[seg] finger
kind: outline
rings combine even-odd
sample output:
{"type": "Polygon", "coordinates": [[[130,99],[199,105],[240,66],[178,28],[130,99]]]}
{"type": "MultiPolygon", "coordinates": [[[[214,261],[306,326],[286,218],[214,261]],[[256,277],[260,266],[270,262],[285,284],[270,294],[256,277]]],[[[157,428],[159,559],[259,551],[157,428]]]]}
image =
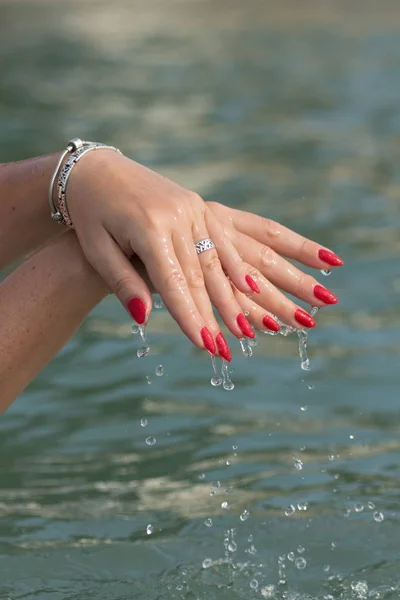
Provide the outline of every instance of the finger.
{"type": "Polygon", "coordinates": [[[157,246],[153,246],[147,249],[146,260],[142,255],[141,257],[146,267],[147,272],[154,286],[158,291],[171,315],[176,321],[187,337],[198,347],[206,350],[212,354],[216,354],[216,348],[214,338],[204,322],[204,318],[200,313],[188,287],[188,283],[175,252],[171,238],[169,237],[161,240],[157,246]]]}
{"type": "Polygon", "coordinates": [[[85,242],[81,245],[88,260],[105,281],[118,298],[124,307],[135,321],[141,325],[146,323],[152,307],[152,300],[150,291],[143,279],[136,271],[122,251],[110,235],[104,231],[96,237],[96,242],[89,248],[85,242]]]}
{"type": "Polygon", "coordinates": [[[278,333],[280,330],[280,326],[274,316],[257,304],[250,298],[238,290],[234,288],[233,291],[236,298],[244,313],[247,317],[250,323],[258,330],[273,333],[278,333]]]}
{"type": "Polygon", "coordinates": [[[328,267],[335,267],[343,265],[343,260],[330,250],[298,234],[274,221],[244,211],[236,210],[232,210],[233,215],[232,219],[234,225],[238,231],[245,234],[261,243],[271,247],[278,253],[298,261],[308,266],[320,269],[325,269],[328,267]]]}
{"type": "MultiPolygon", "coordinates": [[[[199,254],[199,260],[203,273],[207,291],[213,304],[217,309],[222,319],[228,328],[236,337],[240,338],[244,335],[251,338],[254,338],[254,333],[249,323],[243,314],[233,294],[230,282],[223,271],[216,249],[210,249],[199,254]]],[[[197,222],[193,227],[193,238],[195,243],[202,240],[210,239],[205,224],[198,225],[197,222]]]]}
{"type": "MultiPolygon", "coordinates": [[[[187,282],[188,288],[205,323],[214,338],[219,340],[220,329],[215,318],[210,298],[205,286],[205,282],[203,273],[192,237],[177,235],[173,237],[173,243],[176,255],[178,259],[187,282]]],[[[230,351],[224,352],[225,356],[222,356],[228,360],[231,360],[230,351]]]]}
{"type": "Polygon", "coordinates": [[[236,288],[245,293],[259,293],[260,291],[256,280],[258,273],[249,265],[244,262],[242,254],[238,250],[237,245],[232,243],[231,239],[218,219],[214,216],[210,210],[207,210],[205,214],[206,226],[216,247],[220,261],[224,271],[229,277],[234,284],[236,288]]]}
{"type": "Polygon", "coordinates": [[[324,287],[320,285],[316,279],[309,275],[304,273],[299,269],[276,253],[271,247],[263,245],[244,234],[237,233],[235,239],[235,245],[243,260],[244,266],[247,263],[253,267],[253,272],[249,265],[247,269],[258,285],[258,273],[260,273],[272,283],[281,289],[306,302],[314,306],[321,307],[330,304],[336,304],[339,300],[334,294],[324,287]]]}

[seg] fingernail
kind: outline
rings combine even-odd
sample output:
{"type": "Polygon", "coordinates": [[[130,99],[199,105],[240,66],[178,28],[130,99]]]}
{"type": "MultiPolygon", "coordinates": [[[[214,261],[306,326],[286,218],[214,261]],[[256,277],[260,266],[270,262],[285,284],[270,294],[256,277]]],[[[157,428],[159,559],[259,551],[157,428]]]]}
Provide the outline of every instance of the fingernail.
{"type": "Polygon", "coordinates": [[[240,313],[237,317],[237,323],[243,334],[247,336],[247,337],[254,338],[255,334],[244,314],[240,313]]]}
{"type": "Polygon", "coordinates": [[[341,266],[345,263],[344,262],[340,257],[331,251],[326,249],[320,249],[318,253],[319,258],[323,261],[332,266],[341,266]]]}
{"type": "Polygon", "coordinates": [[[269,315],[265,315],[263,319],[263,323],[265,327],[271,330],[276,332],[280,330],[280,327],[276,320],[269,315]]]}
{"type": "Polygon", "coordinates": [[[228,345],[222,333],[220,332],[216,335],[216,340],[218,351],[221,357],[230,362],[232,358],[230,350],[228,345]]]}
{"type": "Polygon", "coordinates": [[[132,299],[128,302],[127,307],[128,311],[133,319],[140,325],[144,323],[146,318],[146,307],[142,300],[136,297],[132,299]]]}
{"type": "Polygon", "coordinates": [[[338,303],[338,299],[334,294],[324,287],[320,285],[315,285],[314,288],[313,292],[315,297],[327,304],[336,304],[338,303]]]}
{"type": "Polygon", "coordinates": [[[260,293],[260,290],[256,282],[250,275],[246,275],[245,280],[248,285],[253,292],[260,293]]]}
{"type": "Polygon", "coordinates": [[[201,336],[205,347],[210,354],[215,355],[216,351],[216,348],[213,337],[211,333],[206,326],[201,329],[201,336]]]}
{"type": "Polygon", "coordinates": [[[296,309],[294,315],[296,320],[302,325],[306,327],[311,328],[316,326],[316,322],[315,321],[308,313],[301,309],[296,309]]]}

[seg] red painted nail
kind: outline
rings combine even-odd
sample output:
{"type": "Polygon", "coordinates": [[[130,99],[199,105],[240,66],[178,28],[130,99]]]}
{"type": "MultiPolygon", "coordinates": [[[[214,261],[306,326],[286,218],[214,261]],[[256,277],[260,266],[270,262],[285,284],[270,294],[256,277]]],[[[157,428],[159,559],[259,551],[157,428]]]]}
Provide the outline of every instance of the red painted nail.
{"type": "Polygon", "coordinates": [[[268,315],[265,315],[263,319],[263,323],[265,327],[271,330],[276,332],[280,330],[280,326],[279,325],[275,319],[268,315]]]}
{"type": "Polygon", "coordinates": [[[326,304],[336,304],[338,303],[338,299],[334,294],[324,287],[320,285],[316,285],[314,288],[313,292],[315,297],[322,301],[326,304]]]}
{"type": "Polygon", "coordinates": [[[210,354],[215,355],[216,351],[216,348],[213,337],[211,333],[206,326],[201,329],[201,336],[205,347],[210,354]]]}
{"type": "Polygon", "coordinates": [[[294,315],[296,320],[302,325],[306,327],[311,328],[316,326],[316,322],[315,321],[308,313],[301,309],[296,309],[294,315]]]}
{"type": "Polygon", "coordinates": [[[222,333],[220,332],[216,335],[216,340],[218,351],[221,357],[230,362],[232,358],[230,350],[228,345],[222,333]]]}
{"type": "Polygon", "coordinates": [[[132,299],[128,302],[127,307],[128,311],[134,320],[140,325],[144,323],[146,318],[146,307],[142,300],[136,297],[132,299]]]}
{"type": "Polygon", "coordinates": [[[254,332],[244,314],[240,313],[237,317],[237,322],[239,327],[244,335],[248,336],[246,337],[254,338],[255,336],[254,332]]]}
{"type": "Polygon", "coordinates": [[[332,266],[341,266],[345,263],[344,262],[340,257],[331,251],[326,249],[320,249],[318,253],[319,258],[323,261],[332,266]]]}
{"type": "Polygon", "coordinates": [[[246,275],[245,280],[248,285],[253,292],[260,293],[260,290],[256,282],[250,275],[246,275]]]}

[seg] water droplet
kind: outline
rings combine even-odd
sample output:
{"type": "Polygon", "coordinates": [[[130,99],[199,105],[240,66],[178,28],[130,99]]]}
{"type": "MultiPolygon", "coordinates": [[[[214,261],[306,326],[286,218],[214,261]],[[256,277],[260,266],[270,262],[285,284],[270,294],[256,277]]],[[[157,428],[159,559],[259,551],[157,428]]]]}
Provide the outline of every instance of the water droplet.
{"type": "Polygon", "coordinates": [[[230,379],[228,372],[228,365],[227,361],[224,359],[222,360],[221,375],[222,373],[223,386],[224,390],[230,391],[234,389],[235,385],[234,384],[230,379]]]}
{"type": "Polygon", "coordinates": [[[146,438],[146,441],[145,439],[147,445],[154,445],[156,442],[156,438],[154,436],[150,436],[146,438]]]}
{"type": "Polygon", "coordinates": [[[221,508],[227,510],[229,510],[231,508],[228,502],[225,501],[221,503],[221,508]]]}
{"type": "Polygon", "coordinates": [[[315,389],[315,385],[311,384],[309,384],[308,387],[309,390],[313,390],[315,389]]]}
{"type": "Polygon", "coordinates": [[[328,276],[332,273],[332,269],[328,269],[330,268],[326,269],[323,269],[320,271],[322,275],[327,276],[328,276]]]}
{"type": "Polygon", "coordinates": [[[139,333],[139,326],[134,324],[133,326],[132,324],[131,331],[134,336],[135,335],[139,333]]]}
{"type": "Polygon", "coordinates": [[[204,523],[206,527],[212,527],[213,523],[212,519],[210,518],[206,518],[208,519],[205,519],[204,523]]]}
{"type": "Polygon", "coordinates": [[[298,555],[299,554],[303,554],[305,552],[305,548],[303,546],[299,545],[297,548],[298,555]]]}
{"type": "Polygon", "coordinates": [[[255,333],[254,338],[248,338],[248,342],[249,346],[253,348],[257,346],[258,344],[258,337],[255,333]]]}
{"type": "Polygon", "coordinates": [[[217,387],[221,385],[222,383],[222,378],[219,376],[216,365],[216,360],[215,356],[210,354],[211,364],[212,362],[213,375],[210,381],[212,386],[217,387]]]}
{"type": "Polygon", "coordinates": [[[367,505],[370,510],[374,510],[375,508],[375,504],[371,501],[369,501],[367,505]]]}
{"type": "Polygon", "coordinates": [[[297,557],[295,560],[295,565],[297,569],[303,569],[307,566],[307,562],[305,558],[303,557],[297,557]]]}
{"type": "Polygon", "coordinates": [[[298,503],[297,507],[299,511],[306,511],[308,508],[308,502],[304,502],[302,503],[298,503]]]}
{"type": "Polygon", "coordinates": [[[286,508],[285,513],[286,514],[284,515],[289,516],[293,515],[296,509],[295,506],[291,505],[290,505],[286,508]]]}
{"type": "Polygon", "coordinates": [[[240,338],[239,341],[243,355],[247,358],[248,358],[252,357],[253,351],[251,347],[248,342],[248,339],[246,338],[240,338]]]}
{"type": "Polygon", "coordinates": [[[307,355],[307,347],[308,331],[303,329],[304,330],[297,330],[298,342],[298,346],[301,363],[301,368],[304,370],[311,370],[310,362],[307,355]]]}
{"type": "Polygon", "coordinates": [[[349,437],[349,439],[353,440],[355,437],[353,434],[350,434],[349,437]]]}
{"type": "Polygon", "coordinates": [[[146,325],[139,325],[139,333],[144,344],[146,343],[147,335],[147,329],[146,325]]]}
{"type": "Polygon", "coordinates": [[[363,511],[364,509],[364,505],[360,503],[356,503],[354,506],[354,511],[358,513],[363,511]]]}
{"type": "Polygon", "coordinates": [[[150,376],[147,375],[146,377],[146,381],[148,385],[151,385],[152,384],[152,380],[150,376]]]}
{"type": "Polygon", "coordinates": [[[345,512],[344,513],[344,517],[347,518],[349,517],[351,513],[351,509],[350,508],[346,508],[345,512]]]}
{"type": "Polygon", "coordinates": [[[304,405],[300,407],[300,410],[303,411],[303,412],[308,410],[308,405],[304,405]]]}
{"type": "Polygon", "coordinates": [[[256,579],[252,579],[249,584],[251,589],[256,590],[257,590],[259,584],[257,580],[256,579]]]}
{"type": "Polygon", "coordinates": [[[153,302],[154,307],[157,309],[161,309],[163,306],[163,302],[161,298],[157,293],[154,297],[153,302]]]}
{"type": "Polygon", "coordinates": [[[238,446],[236,445],[232,445],[232,449],[235,450],[239,449],[238,448],[238,446]]]}
{"type": "Polygon", "coordinates": [[[230,466],[231,464],[231,460],[229,459],[228,458],[225,462],[226,466],[230,466]]]}
{"type": "Polygon", "coordinates": [[[332,454],[328,456],[328,460],[330,461],[334,461],[335,460],[335,456],[332,454]]]}
{"type": "Polygon", "coordinates": [[[221,486],[221,484],[219,480],[215,481],[213,481],[211,485],[213,489],[219,489],[221,486]]]}
{"type": "Polygon", "coordinates": [[[147,426],[148,422],[149,421],[145,418],[142,418],[140,422],[140,425],[143,427],[147,426]]]}
{"type": "Polygon", "coordinates": [[[272,599],[275,594],[275,586],[273,585],[267,585],[261,589],[261,594],[263,598],[272,599]]]}
{"type": "Polygon", "coordinates": [[[198,477],[200,480],[204,480],[206,476],[205,473],[200,473],[198,476],[198,477]]]}
{"type": "Polygon", "coordinates": [[[328,573],[330,571],[331,567],[329,564],[325,564],[323,568],[324,572],[328,573]]]}
{"type": "Polygon", "coordinates": [[[384,520],[384,516],[382,512],[376,511],[373,514],[373,518],[375,521],[380,523],[381,522],[384,520]]]}
{"type": "Polygon", "coordinates": [[[293,463],[294,467],[298,470],[302,470],[303,468],[303,461],[299,458],[295,456],[293,456],[293,463]]]}
{"type": "Polygon", "coordinates": [[[331,548],[332,550],[336,549],[337,545],[335,542],[331,542],[331,548]]]}
{"type": "Polygon", "coordinates": [[[240,520],[243,522],[247,520],[250,516],[250,512],[246,509],[245,509],[240,516],[240,520]]]}
{"type": "Polygon", "coordinates": [[[216,495],[216,491],[215,490],[211,490],[209,494],[211,496],[215,496],[216,495]]]}
{"type": "Polygon", "coordinates": [[[146,528],[146,531],[147,535],[151,535],[153,533],[153,529],[154,530],[152,525],[150,524],[148,524],[146,528]]]}
{"type": "Polygon", "coordinates": [[[212,559],[211,558],[207,558],[203,560],[202,565],[203,569],[206,569],[211,567],[213,563],[212,559]]]}
{"type": "Polygon", "coordinates": [[[231,552],[235,552],[237,549],[237,545],[235,541],[231,541],[227,546],[229,551],[231,552]]]}
{"type": "Polygon", "coordinates": [[[248,542],[253,542],[253,536],[254,535],[250,534],[247,539],[248,542]]]}
{"type": "Polygon", "coordinates": [[[253,555],[253,553],[254,555],[257,551],[254,545],[253,544],[249,547],[248,552],[248,553],[253,555]]]}
{"type": "Polygon", "coordinates": [[[294,562],[295,558],[295,556],[294,552],[289,552],[287,556],[288,560],[292,562],[294,562]]]}
{"type": "Polygon", "coordinates": [[[315,307],[311,307],[310,314],[312,317],[316,316],[319,310],[319,307],[313,306],[315,307]]]}
{"type": "Polygon", "coordinates": [[[142,358],[148,355],[150,351],[150,348],[148,347],[143,346],[137,350],[137,354],[138,358],[142,358]]]}
{"type": "Polygon", "coordinates": [[[156,376],[160,377],[164,375],[164,370],[163,365],[160,365],[156,367],[155,372],[156,376]]]}

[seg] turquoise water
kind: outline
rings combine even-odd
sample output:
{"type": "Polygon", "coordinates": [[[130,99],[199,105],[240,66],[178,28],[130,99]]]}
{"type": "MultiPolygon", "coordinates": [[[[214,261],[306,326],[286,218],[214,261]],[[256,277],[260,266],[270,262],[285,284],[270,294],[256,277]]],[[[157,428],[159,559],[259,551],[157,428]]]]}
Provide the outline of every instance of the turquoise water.
{"type": "Polygon", "coordinates": [[[104,140],[209,198],[267,215],[334,249],[345,258],[346,266],[327,279],[320,277],[341,299],[340,305],[318,314],[319,327],[310,335],[311,373],[300,370],[296,340],[262,336],[252,358],[245,359],[234,341],[234,392],[212,388],[210,362],[183,337],[164,309],[155,310],[148,329],[152,354],[141,360],[135,356],[140,341],[132,337],[128,317],[112,297],[96,308],[71,342],[0,420],[0,598],[141,600],[226,600],[270,597],[303,600],[400,599],[399,445],[400,153],[400,32],[395,28],[396,4],[377,11],[322,11],[319,3],[307,2],[309,13],[291,6],[283,15],[270,3],[212,5],[200,0],[192,3],[88,3],[24,6],[18,2],[0,5],[0,159],[6,161],[58,149],[71,136],[104,140]],[[164,375],[156,376],[157,366],[163,365],[164,375]]]}

